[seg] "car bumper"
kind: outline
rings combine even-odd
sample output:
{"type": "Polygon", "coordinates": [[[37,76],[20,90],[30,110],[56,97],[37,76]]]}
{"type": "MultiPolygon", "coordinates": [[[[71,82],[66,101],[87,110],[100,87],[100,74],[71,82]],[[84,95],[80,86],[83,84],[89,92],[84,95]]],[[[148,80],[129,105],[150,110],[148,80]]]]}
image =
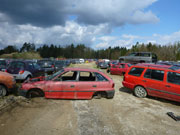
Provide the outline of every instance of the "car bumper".
{"type": "Polygon", "coordinates": [[[131,89],[134,89],[134,85],[125,81],[122,82],[122,83],[124,87],[131,89]]]}
{"type": "Polygon", "coordinates": [[[15,79],[18,80],[25,80],[26,76],[22,74],[12,74],[15,79]]]}

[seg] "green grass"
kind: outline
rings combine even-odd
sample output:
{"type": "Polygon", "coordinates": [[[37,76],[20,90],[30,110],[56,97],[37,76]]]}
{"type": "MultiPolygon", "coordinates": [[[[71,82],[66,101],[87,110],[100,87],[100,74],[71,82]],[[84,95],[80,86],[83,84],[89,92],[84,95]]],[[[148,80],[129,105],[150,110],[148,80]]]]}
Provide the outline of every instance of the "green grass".
{"type": "Polygon", "coordinates": [[[40,57],[39,53],[35,52],[27,52],[19,53],[15,52],[17,53],[5,54],[1,55],[0,58],[5,58],[20,59],[41,59],[41,55],[40,57]]]}

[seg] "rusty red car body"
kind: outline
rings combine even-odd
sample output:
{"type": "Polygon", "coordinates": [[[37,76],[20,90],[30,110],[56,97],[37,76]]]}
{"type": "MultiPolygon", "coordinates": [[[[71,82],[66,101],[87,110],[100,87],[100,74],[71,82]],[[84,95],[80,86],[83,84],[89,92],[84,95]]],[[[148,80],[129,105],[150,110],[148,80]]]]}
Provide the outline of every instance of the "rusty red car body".
{"type": "Polygon", "coordinates": [[[65,68],[55,73],[54,74],[43,79],[38,79],[34,81],[32,80],[28,82],[23,83],[19,91],[20,91],[21,95],[23,94],[25,96],[30,97],[37,94],[41,96],[45,96],[45,98],[51,98],[72,99],[91,99],[94,95],[103,94],[101,95],[106,95],[107,98],[113,98],[115,92],[114,89],[114,83],[112,79],[102,72],[94,69],[74,68],[65,68]]]}

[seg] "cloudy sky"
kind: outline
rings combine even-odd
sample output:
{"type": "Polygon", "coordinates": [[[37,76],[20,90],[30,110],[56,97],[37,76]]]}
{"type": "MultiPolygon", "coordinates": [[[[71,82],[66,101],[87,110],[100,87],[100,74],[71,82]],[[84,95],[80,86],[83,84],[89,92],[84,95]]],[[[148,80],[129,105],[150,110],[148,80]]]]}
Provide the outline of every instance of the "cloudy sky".
{"type": "Polygon", "coordinates": [[[180,1],[178,0],[0,0],[0,48],[3,48],[9,45],[14,45],[21,47],[24,42],[34,43],[37,45],[47,44],[64,45],[73,43],[76,44],[82,43],[95,49],[107,48],[109,46],[117,46],[130,47],[137,42],[141,42],[146,43],[151,42],[161,44],[163,45],[180,41],[180,7],[179,9],[180,1]]]}

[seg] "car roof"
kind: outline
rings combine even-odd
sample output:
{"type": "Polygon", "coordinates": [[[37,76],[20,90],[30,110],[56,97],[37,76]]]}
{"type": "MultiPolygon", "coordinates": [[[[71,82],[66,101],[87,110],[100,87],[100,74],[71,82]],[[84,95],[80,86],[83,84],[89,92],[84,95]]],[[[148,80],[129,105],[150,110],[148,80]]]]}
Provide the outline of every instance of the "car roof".
{"type": "MultiPolygon", "coordinates": [[[[153,64],[147,64],[143,63],[145,64],[140,64],[132,65],[136,67],[136,66],[141,67],[145,67],[143,68],[148,67],[156,69],[155,68],[166,70],[171,70],[173,69],[170,69],[171,66],[167,65],[163,65],[153,64]]],[[[173,70],[174,71],[179,71],[177,70],[173,70]]]]}
{"type": "Polygon", "coordinates": [[[78,71],[91,72],[95,72],[99,73],[108,79],[109,81],[113,81],[109,76],[102,72],[96,69],[84,68],[68,67],[63,69],[66,71],[78,71]]]}

